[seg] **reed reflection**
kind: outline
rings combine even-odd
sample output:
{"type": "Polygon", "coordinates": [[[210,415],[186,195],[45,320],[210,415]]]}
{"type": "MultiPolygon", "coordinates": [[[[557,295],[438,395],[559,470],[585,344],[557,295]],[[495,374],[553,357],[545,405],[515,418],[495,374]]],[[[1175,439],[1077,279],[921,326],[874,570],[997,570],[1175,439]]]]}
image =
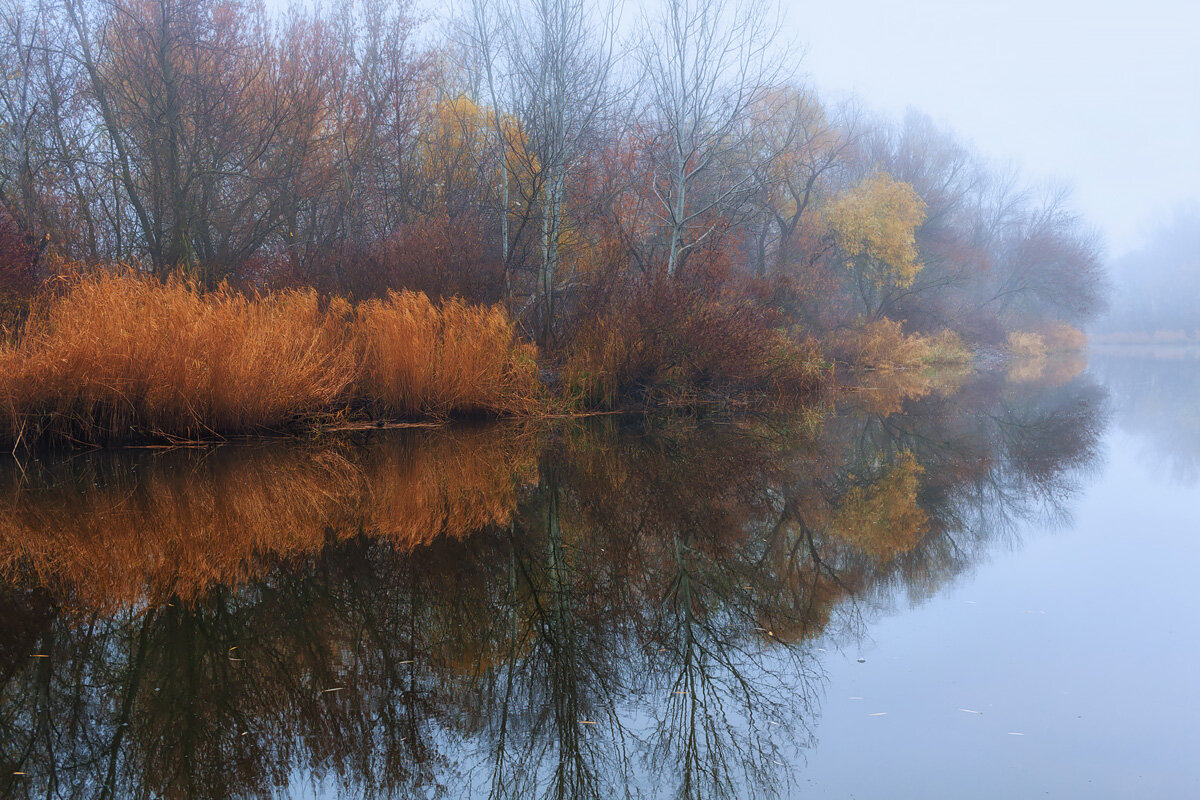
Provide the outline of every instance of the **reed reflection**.
{"type": "Polygon", "coordinates": [[[506,798],[644,796],[705,797],[763,796],[786,792],[813,734],[823,681],[817,637],[857,637],[869,616],[905,595],[929,593],[980,558],[1022,518],[1055,519],[1094,460],[1105,413],[1103,392],[1085,379],[1015,383],[993,376],[844,409],[822,419],[624,427],[614,422],[563,426],[540,432],[483,429],[384,436],[327,447],[228,449],[43,466],[6,478],[4,563],[0,789],[17,797],[249,797],[275,794],[315,780],[319,790],[372,797],[411,794],[506,798]]]}

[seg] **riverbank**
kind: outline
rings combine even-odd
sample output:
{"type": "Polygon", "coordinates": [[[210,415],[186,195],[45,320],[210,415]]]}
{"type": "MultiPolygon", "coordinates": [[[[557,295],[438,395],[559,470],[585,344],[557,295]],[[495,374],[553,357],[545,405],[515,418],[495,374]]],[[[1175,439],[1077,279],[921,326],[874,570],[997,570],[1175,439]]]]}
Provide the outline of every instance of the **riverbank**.
{"type": "Polygon", "coordinates": [[[625,314],[610,307],[577,328],[577,332],[539,351],[502,305],[478,305],[455,299],[435,303],[419,292],[398,292],[355,304],[302,288],[250,295],[225,287],[209,292],[181,280],[161,282],[140,275],[97,272],[66,279],[31,305],[27,318],[0,343],[0,441],[16,449],[43,444],[96,446],[145,441],[181,442],[478,417],[530,418],[620,411],[681,410],[754,411],[798,407],[839,382],[836,373],[970,373],[980,356],[951,330],[933,334],[906,333],[899,322],[883,319],[834,332],[817,341],[783,325],[766,304],[733,293],[715,294],[662,285],[626,303],[625,314]]]}
{"type": "MultiPolygon", "coordinates": [[[[747,327],[737,315],[723,320],[723,329],[744,331],[740,340],[725,334],[727,350],[714,356],[672,330],[654,340],[625,328],[600,339],[583,338],[544,353],[523,336],[505,308],[451,300],[435,303],[420,292],[398,292],[356,304],[301,288],[251,296],[225,287],[207,292],[181,280],[161,282],[138,275],[99,272],[71,279],[32,304],[28,316],[0,347],[0,440],[18,449],[41,443],[93,446],[146,440],[191,441],[261,433],[292,433],[346,425],[475,417],[530,417],[656,406],[679,408],[713,404],[741,408],[792,404],[812,394],[831,373],[812,343],[790,340],[772,329],[747,327]],[[612,394],[593,395],[586,389],[599,384],[612,387],[612,394]],[[652,373],[630,359],[632,353],[653,366],[652,373]]],[[[722,326],[709,320],[705,330],[721,334],[722,326]]]]}

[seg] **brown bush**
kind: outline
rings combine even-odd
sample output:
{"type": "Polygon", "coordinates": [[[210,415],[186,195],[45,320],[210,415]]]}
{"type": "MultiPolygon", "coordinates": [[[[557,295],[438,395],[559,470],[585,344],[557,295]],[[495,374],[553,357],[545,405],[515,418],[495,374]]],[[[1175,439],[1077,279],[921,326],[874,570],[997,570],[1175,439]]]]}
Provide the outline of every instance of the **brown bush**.
{"type": "Polygon", "coordinates": [[[1044,326],[1038,330],[1038,334],[1042,337],[1047,353],[1074,353],[1086,349],[1088,342],[1087,335],[1071,325],[1061,322],[1056,322],[1044,326]]]}
{"type": "Polygon", "coordinates": [[[871,370],[896,370],[913,369],[930,366],[951,367],[966,367],[972,362],[972,354],[959,335],[949,329],[932,335],[904,334],[902,322],[882,318],[858,327],[840,330],[831,338],[830,347],[836,358],[858,369],[871,370]]]}
{"type": "Polygon", "coordinates": [[[0,204],[0,297],[26,297],[33,291],[36,284],[39,249],[31,245],[21,227],[2,204],[0,204]]]}
{"type": "Polygon", "coordinates": [[[1026,331],[1013,331],[1008,334],[1007,345],[1008,352],[1015,358],[1024,359],[1043,359],[1047,354],[1046,342],[1040,334],[1026,331]]]}
{"type": "Polygon", "coordinates": [[[582,304],[589,312],[575,322],[574,332],[563,348],[562,379],[566,393],[585,405],[610,407],[629,399],[648,403],[689,404],[733,392],[777,399],[797,398],[811,392],[820,380],[823,364],[816,347],[785,330],[782,317],[750,286],[727,283],[714,286],[703,280],[662,279],[622,288],[601,301],[582,304]]]}
{"type": "Polygon", "coordinates": [[[314,285],[331,294],[343,295],[359,300],[384,298],[388,292],[405,290],[424,293],[436,301],[456,297],[482,303],[496,303],[505,295],[505,268],[503,260],[492,243],[499,238],[479,217],[471,214],[449,215],[442,213],[419,217],[412,222],[400,224],[388,237],[368,246],[341,246],[311,254],[304,263],[289,268],[281,264],[256,267],[250,274],[265,274],[291,280],[293,284],[314,285]]]}

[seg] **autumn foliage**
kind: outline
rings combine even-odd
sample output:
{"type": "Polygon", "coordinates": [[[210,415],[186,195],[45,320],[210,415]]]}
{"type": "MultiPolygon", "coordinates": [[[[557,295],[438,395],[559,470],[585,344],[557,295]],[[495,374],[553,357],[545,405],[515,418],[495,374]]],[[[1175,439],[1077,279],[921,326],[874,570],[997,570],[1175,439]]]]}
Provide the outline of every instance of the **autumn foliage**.
{"type": "Polygon", "coordinates": [[[69,287],[37,306],[16,343],[0,347],[0,411],[5,439],[30,442],[42,436],[97,441],[139,434],[191,438],[275,429],[321,420],[358,403],[401,416],[510,413],[535,404],[539,390],[532,346],[518,343],[513,325],[500,308],[474,307],[454,300],[436,306],[423,295],[403,292],[355,308],[343,300],[320,301],[314,290],[286,290],[259,296],[239,293],[225,286],[209,293],[177,278],[164,283],[140,276],[97,273],[73,280],[69,287]]]}
{"type": "Polygon", "coordinates": [[[441,416],[467,413],[517,413],[536,409],[540,398],[535,346],[519,341],[510,318],[502,308],[475,305],[453,299],[436,306],[422,293],[390,292],[384,300],[366,302],[358,307],[353,329],[361,367],[355,394],[386,413],[401,416],[441,416]]]}
{"type": "Polygon", "coordinates": [[[1062,194],[1029,191],[918,114],[892,124],[827,104],[792,74],[792,57],[754,4],[643,4],[636,45],[617,49],[581,0],[546,6],[518,1],[510,13],[482,7],[447,20],[448,37],[429,36],[409,1],[290,5],[278,14],[256,3],[16,0],[0,14],[0,134],[0,324],[11,339],[33,295],[44,295],[19,343],[0,351],[0,437],[25,441],[45,433],[94,441],[130,431],[184,437],[279,428],[347,412],[430,416],[522,413],[539,406],[545,385],[570,408],[778,404],[810,393],[830,359],[870,369],[967,362],[971,347],[1002,346],[1010,331],[1033,331],[1047,342],[1104,305],[1099,248],[1062,194]],[[164,285],[95,277],[63,288],[49,262],[152,275],[164,285]],[[618,83],[654,87],[633,119],[618,83]]]}
{"type": "Polygon", "coordinates": [[[614,295],[589,305],[590,312],[578,322],[565,348],[562,378],[566,395],[587,406],[611,407],[632,396],[652,405],[693,405],[699,400],[718,396],[745,401],[759,396],[783,400],[806,397],[821,381],[824,362],[816,345],[787,330],[785,320],[762,299],[762,288],[745,281],[716,279],[708,276],[656,281],[618,289],[614,295]]]}

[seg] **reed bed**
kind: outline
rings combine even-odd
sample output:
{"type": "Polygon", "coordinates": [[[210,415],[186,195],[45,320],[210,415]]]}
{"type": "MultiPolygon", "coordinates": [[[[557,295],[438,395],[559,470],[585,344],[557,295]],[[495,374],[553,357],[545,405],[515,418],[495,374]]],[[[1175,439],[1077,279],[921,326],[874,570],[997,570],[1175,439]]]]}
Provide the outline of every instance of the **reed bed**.
{"type": "Polygon", "coordinates": [[[0,438],[26,445],[40,438],[78,440],[93,443],[138,436],[160,436],[190,439],[293,427],[346,413],[349,408],[368,406],[380,413],[409,417],[520,413],[535,410],[540,392],[534,347],[519,341],[514,325],[500,307],[479,307],[453,300],[436,306],[420,293],[399,293],[354,307],[342,299],[321,302],[313,290],[291,290],[251,297],[224,287],[207,293],[180,279],[164,283],[131,274],[96,273],[72,280],[67,288],[36,304],[22,329],[0,348],[0,438]]]}
{"type": "Polygon", "coordinates": [[[440,416],[456,413],[517,414],[533,410],[538,406],[539,386],[535,346],[519,341],[511,319],[501,306],[480,306],[453,299],[436,306],[423,293],[389,292],[384,300],[367,302],[359,306],[355,326],[362,368],[357,388],[360,396],[384,412],[402,416],[440,416]]]}

